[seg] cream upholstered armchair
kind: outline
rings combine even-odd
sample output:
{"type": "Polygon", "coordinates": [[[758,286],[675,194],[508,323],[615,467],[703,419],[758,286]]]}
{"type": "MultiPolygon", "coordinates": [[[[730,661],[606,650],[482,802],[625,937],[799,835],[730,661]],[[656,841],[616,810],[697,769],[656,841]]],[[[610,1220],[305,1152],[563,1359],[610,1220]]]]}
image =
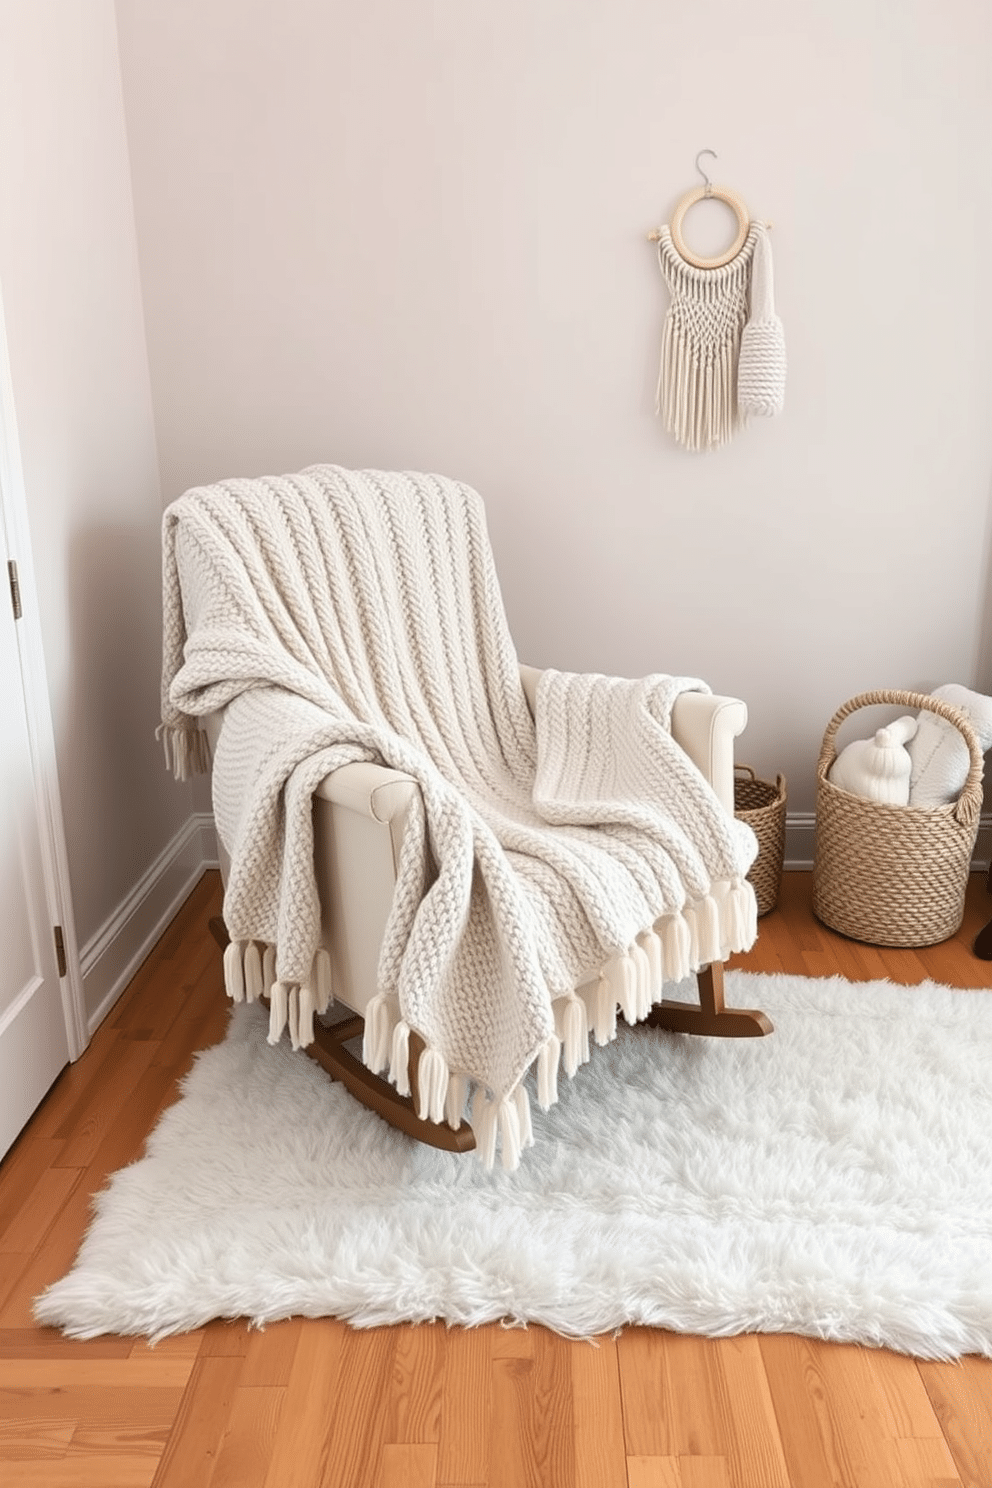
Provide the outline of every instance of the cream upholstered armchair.
{"type": "MultiPolygon", "coordinates": [[[[411,1096],[403,1096],[385,1079],[372,1073],[347,1046],[362,1035],[365,1011],[376,990],[378,960],[395,885],[407,814],[419,785],[410,775],[375,763],[358,762],[342,766],[323,779],[314,796],[315,861],[321,894],[323,944],[331,959],[335,1001],[351,1013],[332,1022],[318,1022],[308,1053],[360,1100],[393,1125],[424,1142],[447,1150],[466,1151],[474,1147],[474,1134],[466,1122],[456,1129],[418,1117],[417,1064],[420,1050],[415,1037],[411,1045],[410,1070],[411,1096]]],[[[747,725],[747,708],[742,700],[700,692],[685,692],[676,700],[672,718],[672,736],[707,780],[728,812],[734,810],[734,742],[747,725]]],[[[697,973],[699,1004],[662,1000],[645,1020],[657,1027],[708,1036],[753,1037],[773,1031],[764,1012],[724,1007],[722,962],[714,962],[697,973]]],[[[522,665],[521,680],[533,711],[539,670],[522,665]]],[[[217,747],[223,723],[222,710],[204,719],[211,750],[217,747]]],[[[227,878],[228,856],[218,841],[222,877],[227,878]]],[[[222,920],[213,926],[219,943],[226,943],[222,920]]]]}

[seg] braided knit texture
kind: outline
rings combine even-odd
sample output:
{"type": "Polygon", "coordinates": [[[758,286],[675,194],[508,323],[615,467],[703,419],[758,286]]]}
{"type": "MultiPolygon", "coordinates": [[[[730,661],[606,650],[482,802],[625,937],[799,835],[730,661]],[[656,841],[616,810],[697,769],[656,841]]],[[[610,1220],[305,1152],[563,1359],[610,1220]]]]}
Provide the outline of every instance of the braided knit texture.
{"type": "MultiPolygon", "coordinates": [[[[753,894],[744,878],[757,850],[753,833],[724,810],[710,787],[670,736],[671,705],[684,689],[707,690],[699,680],[658,675],[636,681],[545,672],[532,720],[500,597],[481,501],[471,489],[440,476],[316,467],[290,477],[228,482],[193,490],[168,507],[163,524],[163,729],[167,758],[179,774],[204,762],[197,717],[227,708],[213,766],[214,819],[231,861],[223,914],[236,947],[267,946],[275,1035],[287,1021],[295,1044],[309,1041],[309,1020],[328,996],[319,992],[320,909],[313,868],[312,795],[322,778],[348,761],[373,760],[410,773],[420,785],[419,803],[410,813],[380,965],[378,993],[366,1015],[366,1060],[404,1086],[409,1030],[425,1040],[431,1118],[455,1120],[475,1085],[474,1118],[483,1158],[491,1162],[498,1130],[505,1165],[514,1166],[531,1135],[522,1076],[536,1062],[541,1103],[552,1101],[559,1053],[569,1074],[588,1056],[588,1033],[612,1037],[618,1002],[632,1019],[644,1015],[666,980],[750,944],[755,932],[753,894]]],[[[250,974],[234,969],[237,989],[259,982],[254,949],[250,974]]]]}

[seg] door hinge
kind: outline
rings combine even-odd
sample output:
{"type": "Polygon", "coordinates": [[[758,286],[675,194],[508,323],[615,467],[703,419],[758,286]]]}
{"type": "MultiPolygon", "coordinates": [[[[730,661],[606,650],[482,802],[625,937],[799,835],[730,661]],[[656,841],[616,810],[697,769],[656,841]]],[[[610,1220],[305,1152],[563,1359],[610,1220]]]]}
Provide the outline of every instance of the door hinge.
{"type": "Polygon", "coordinates": [[[67,963],[63,932],[61,925],[55,925],[54,930],[54,937],[59,979],[64,978],[67,973],[67,963]]]}
{"type": "Polygon", "coordinates": [[[8,570],[14,617],[16,621],[22,617],[22,606],[17,565],[14,560],[8,560],[8,570]]]}

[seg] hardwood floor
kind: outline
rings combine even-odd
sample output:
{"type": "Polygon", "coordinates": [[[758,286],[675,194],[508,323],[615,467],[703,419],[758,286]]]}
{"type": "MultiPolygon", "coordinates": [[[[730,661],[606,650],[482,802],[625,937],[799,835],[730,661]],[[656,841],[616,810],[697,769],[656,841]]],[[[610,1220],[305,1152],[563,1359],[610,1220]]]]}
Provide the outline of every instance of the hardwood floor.
{"type": "MultiPolygon", "coordinates": [[[[222,1038],[226,1019],[219,955],[206,921],[219,910],[219,880],[212,873],[201,882],[82,1059],[64,1072],[0,1168],[0,1482],[7,1488],[145,1488],[354,1488],[484,1488],[729,1488],[992,1488],[992,1360],[928,1364],[890,1353],[781,1335],[709,1340],[638,1328],[588,1344],[565,1341],[541,1328],[449,1330],[440,1325],[358,1331],[334,1320],[291,1320],[259,1331],[220,1322],[156,1346],[111,1336],[79,1344],[32,1323],[31,1298],[70,1267],[87,1222],[91,1198],[112,1171],[134,1159],[196,1051],[222,1038]]],[[[923,951],[884,951],[849,943],[818,926],[810,914],[810,875],[786,873],[778,908],[763,919],[756,949],[734,963],[751,969],[917,982],[927,977],[963,988],[992,988],[992,965],[971,955],[972,938],[992,913],[983,875],[972,875],[966,920],[956,939],[923,951]]]]}

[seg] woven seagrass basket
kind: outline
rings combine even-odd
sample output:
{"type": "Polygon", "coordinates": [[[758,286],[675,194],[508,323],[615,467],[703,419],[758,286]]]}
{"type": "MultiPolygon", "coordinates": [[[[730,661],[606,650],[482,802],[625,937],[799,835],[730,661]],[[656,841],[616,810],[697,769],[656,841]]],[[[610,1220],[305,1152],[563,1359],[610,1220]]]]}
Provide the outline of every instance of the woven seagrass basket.
{"type": "Polygon", "coordinates": [[[755,891],[759,918],[775,908],[781,883],[784,859],[786,811],[786,779],[779,773],[775,784],[758,779],[750,765],[735,765],[734,795],[735,817],[750,826],[758,839],[758,855],[747,876],[755,891]]]}
{"type": "Polygon", "coordinates": [[[882,690],[858,695],[836,711],[825,732],[817,768],[816,844],[813,883],[813,912],[823,923],[853,939],[877,945],[907,947],[934,944],[953,936],[963,920],[966,887],[982,801],[983,756],[967,715],[939,699],[912,692],[882,690]],[[959,729],[967,745],[971,762],[965,786],[956,801],[933,809],[876,802],[840,789],[826,777],[836,757],[835,738],[840,724],[857,709],[878,704],[929,710],[959,729]]]}

